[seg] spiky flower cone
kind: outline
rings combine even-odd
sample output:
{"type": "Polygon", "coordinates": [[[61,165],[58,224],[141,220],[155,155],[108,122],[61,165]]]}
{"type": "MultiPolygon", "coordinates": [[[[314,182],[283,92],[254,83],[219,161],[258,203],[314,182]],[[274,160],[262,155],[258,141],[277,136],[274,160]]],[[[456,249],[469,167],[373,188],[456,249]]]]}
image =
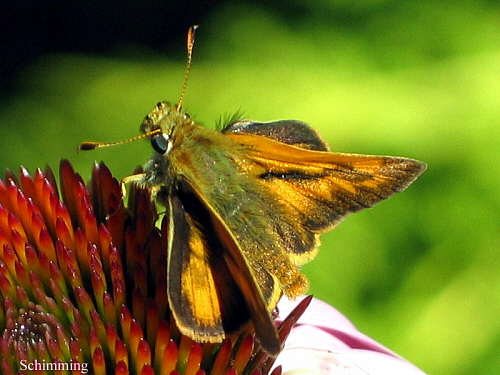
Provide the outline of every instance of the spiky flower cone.
{"type": "MultiPolygon", "coordinates": [[[[0,373],[5,374],[142,374],[263,374],[269,371],[272,359],[259,349],[251,335],[236,336],[218,345],[197,343],[179,333],[170,314],[167,298],[166,236],[155,225],[157,218],[146,191],[131,191],[129,207],[125,209],[120,185],[104,164],[95,165],[87,186],[66,160],[60,163],[60,194],[51,170],[37,171],[33,177],[22,167],[18,178],[8,171],[4,182],[0,180],[0,359],[0,373]]],[[[280,336],[283,340],[307,305],[303,303],[281,326],[280,336]]],[[[281,373],[279,366],[272,374],[281,373]]]]}

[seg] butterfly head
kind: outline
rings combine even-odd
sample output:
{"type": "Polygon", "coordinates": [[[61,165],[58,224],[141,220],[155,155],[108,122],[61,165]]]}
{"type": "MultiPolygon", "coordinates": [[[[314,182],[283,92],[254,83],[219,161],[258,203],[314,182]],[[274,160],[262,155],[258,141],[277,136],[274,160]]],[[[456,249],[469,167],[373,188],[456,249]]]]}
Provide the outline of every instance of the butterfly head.
{"type": "Polygon", "coordinates": [[[189,115],[183,111],[179,105],[173,107],[169,102],[163,101],[165,102],[159,102],[145,118],[141,124],[140,129],[144,136],[148,137],[154,150],[160,154],[167,154],[171,150],[176,130],[193,124],[193,121],[189,115]]]}

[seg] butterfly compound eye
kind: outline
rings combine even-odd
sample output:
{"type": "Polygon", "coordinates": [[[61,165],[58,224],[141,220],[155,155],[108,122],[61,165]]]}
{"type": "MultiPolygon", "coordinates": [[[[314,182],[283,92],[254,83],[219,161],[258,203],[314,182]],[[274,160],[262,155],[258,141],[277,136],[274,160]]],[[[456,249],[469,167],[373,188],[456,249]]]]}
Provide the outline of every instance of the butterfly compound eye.
{"type": "Polygon", "coordinates": [[[154,150],[161,154],[165,154],[169,149],[169,136],[165,134],[162,134],[164,133],[153,136],[151,139],[151,144],[154,150]]]}

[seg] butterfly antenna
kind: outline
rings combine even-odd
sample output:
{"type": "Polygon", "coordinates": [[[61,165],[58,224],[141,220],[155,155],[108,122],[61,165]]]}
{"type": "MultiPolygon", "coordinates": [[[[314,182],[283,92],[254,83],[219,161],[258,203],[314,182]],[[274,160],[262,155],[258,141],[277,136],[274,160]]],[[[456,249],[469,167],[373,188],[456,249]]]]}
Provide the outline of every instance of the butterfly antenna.
{"type": "MultiPolygon", "coordinates": [[[[151,137],[162,132],[162,129],[155,129],[155,130],[130,138],[114,142],[96,142],[90,141],[82,142],[78,147],[78,151],[87,150],[93,150],[97,148],[112,146],[127,143],[146,138],[151,137]]],[[[187,82],[190,70],[192,58],[192,54],[194,45],[195,37],[195,31],[199,25],[195,25],[190,27],[188,32],[187,41],[187,63],[185,75],[182,89],[179,101],[176,107],[177,111],[181,111],[187,85],[187,82]]]]}
{"type": "Polygon", "coordinates": [[[112,142],[96,142],[90,141],[82,142],[78,147],[78,152],[80,151],[93,150],[97,148],[104,147],[112,146],[135,141],[146,138],[151,137],[162,132],[162,129],[155,129],[155,130],[133,137],[126,139],[118,141],[112,142]]]}
{"type": "Polygon", "coordinates": [[[194,45],[195,37],[195,31],[198,27],[198,25],[190,27],[188,32],[187,41],[187,62],[185,75],[182,89],[179,101],[176,107],[177,111],[181,111],[187,85],[187,82],[190,70],[192,58],[192,54],[194,45]]]}

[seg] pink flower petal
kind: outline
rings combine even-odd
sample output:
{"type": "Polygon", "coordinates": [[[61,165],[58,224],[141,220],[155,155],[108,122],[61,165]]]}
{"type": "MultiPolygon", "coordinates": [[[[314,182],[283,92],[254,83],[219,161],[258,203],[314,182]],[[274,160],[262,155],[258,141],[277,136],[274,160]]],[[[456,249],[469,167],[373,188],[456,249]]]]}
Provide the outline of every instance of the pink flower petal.
{"type": "MultiPolygon", "coordinates": [[[[373,374],[410,374],[420,375],[425,374],[413,365],[371,338],[358,331],[350,321],[336,309],[317,299],[313,299],[310,305],[294,327],[285,343],[285,348],[276,360],[275,366],[282,365],[284,375],[301,374],[373,374]]],[[[287,315],[303,297],[299,297],[297,302],[283,298],[278,305],[279,311],[278,321],[287,315]]]]}

